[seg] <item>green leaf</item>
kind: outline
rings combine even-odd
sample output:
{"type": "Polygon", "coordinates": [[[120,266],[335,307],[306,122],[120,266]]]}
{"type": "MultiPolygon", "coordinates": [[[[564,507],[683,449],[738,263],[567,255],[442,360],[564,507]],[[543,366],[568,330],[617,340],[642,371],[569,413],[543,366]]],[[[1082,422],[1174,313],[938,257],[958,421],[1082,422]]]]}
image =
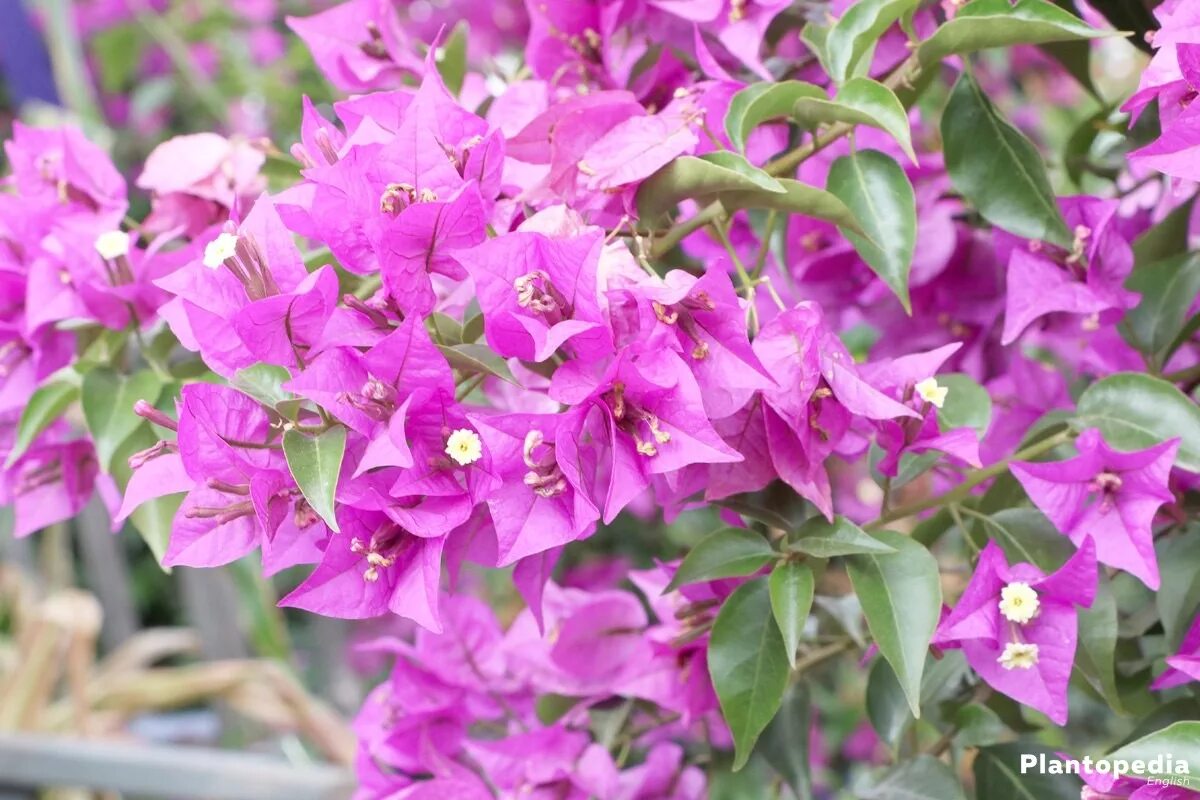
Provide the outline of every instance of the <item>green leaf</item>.
{"type": "Polygon", "coordinates": [[[80,394],[79,382],[67,375],[56,378],[56,372],[48,381],[37,388],[30,397],[21,414],[13,446],[4,465],[6,469],[12,466],[26,451],[39,434],[55,421],[80,394]]]}
{"type": "Polygon", "coordinates": [[[1014,7],[1006,0],[975,0],[958,9],[954,18],[943,25],[931,36],[920,44],[917,51],[922,67],[930,67],[953,55],[970,53],[985,49],[1023,44],[1044,44],[1052,42],[1079,41],[1115,35],[1092,28],[1077,17],[1044,0],[1020,0],[1014,7]]]}
{"type": "Polygon", "coordinates": [[[1161,588],[1155,595],[1155,600],[1169,649],[1172,653],[1177,649],[1200,604],[1200,548],[1195,546],[1197,531],[1193,529],[1183,536],[1161,538],[1156,544],[1157,558],[1161,573],[1161,588]]]}
{"type": "Polygon", "coordinates": [[[880,129],[892,136],[912,162],[916,164],[916,156],[912,149],[911,134],[907,112],[901,102],[891,90],[882,84],[868,78],[854,78],[845,83],[838,91],[835,99],[831,101],[820,95],[798,99],[793,106],[793,117],[805,127],[813,127],[817,124],[840,122],[856,125],[860,124],[880,129]]]}
{"type": "Polygon", "coordinates": [[[506,361],[484,344],[460,344],[451,346],[445,345],[435,345],[453,368],[464,372],[496,377],[514,385],[519,385],[508,366],[506,361]]]}
{"type": "Polygon", "coordinates": [[[466,20],[460,20],[453,29],[438,53],[437,68],[450,94],[457,97],[461,89],[467,70],[467,45],[469,30],[469,26],[466,20]]]}
{"type": "Polygon", "coordinates": [[[944,432],[955,428],[966,427],[974,428],[981,436],[986,432],[990,424],[992,412],[992,401],[987,391],[968,375],[960,373],[951,373],[936,376],[938,383],[948,389],[947,395],[942,408],[937,413],[939,428],[944,432]]]}
{"type": "Polygon", "coordinates": [[[1194,776],[1200,765],[1200,721],[1181,721],[1121,747],[1109,756],[1108,760],[1145,761],[1147,770],[1137,777],[1146,778],[1169,778],[1176,774],[1168,768],[1164,755],[1170,754],[1175,765],[1182,762],[1188,765],[1194,776]]]}
{"type": "Polygon", "coordinates": [[[756,191],[727,191],[716,197],[728,212],[744,209],[757,208],[780,211],[791,214],[798,214],[824,220],[854,232],[862,232],[857,218],[842,200],[827,191],[790,179],[778,179],[777,183],[785,189],[782,193],[756,191]]]}
{"type": "Polygon", "coordinates": [[[1160,222],[1144,233],[1132,243],[1137,269],[1174,257],[1188,250],[1191,217],[1197,198],[1194,196],[1173,210],[1160,222]]]}
{"type": "Polygon", "coordinates": [[[304,497],[312,508],[334,532],[340,532],[334,511],[334,500],[346,443],[346,429],[339,425],[331,428],[316,436],[310,436],[294,429],[286,430],[283,440],[284,453],[290,471],[304,497]]]}
{"type": "Polygon", "coordinates": [[[483,336],[484,330],[484,316],[480,313],[476,313],[468,318],[467,318],[462,327],[462,341],[465,343],[473,343],[479,340],[483,336]]]}
{"type": "Polygon", "coordinates": [[[1069,539],[1058,532],[1051,521],[1039,510],[1028,508],[1003,509],[989,516],[977,518],[967,534],[977,549],[982,550],[989,539],[996,542],[1004,552],[1010,563],[1023,562],[1033,564],[1049,574],[1063,565],[1075,550],[1069,539]]]}
{"type": "Polygon", "coordinates": [[[800,637],[811,610],[814,595],[815,579],[811,568],[804,563],[785,561],[776,565],[768,579],[771,608],[783,638],[790,667],[795,667],[795,656],[800,637]]]}
{"type": "Polygon", "coordinates": [[[810,520],[798,529],[789,540],[787,549],[819,558],[825,558],[863,554],[889,554],[897,551],[894,547],[868,534],[852,522],[844,517],[837,515],[831,523],[820,517],[810,520]]]}
{"type": "MultiPolygon", "coordinates": [[[[161,565],[167,548],[174,518],[186,495],[181,493],[157,497],[142,504],[130,514],[129,521],[150,549],[157,562],[161,565]]],[[[163,568],[169,572],[169,568],[163,568]]]]}
{"type": "Polygon", "coordinates": [[[849,240],[866,263],[894,292],[907,312],[911,312],[908,287],[909,273],[915,248],[917,217],[914,191],[902,168],[886,154],[873,150],[863,150],[838,158],[830,169],[827,185],[829,191],[843,201],[854,214],[865,236],[844,228],[840,231],[849,240]]]}
{"type": "Polygon", "coordinates": [[[1079,800],[1082,783],[1078,777],[1063,775],[1041,774],[1035,770],[1028,770],[1023,774],[1020,766],[1022,755],[1044,756],[1051,761],[1060,758],[1055,750],[1036,744],[1022,741],[980,748],[977,753],[973,766],[977,800],[1079,800]]]}
{"type": "Polygon", "coordinates": [[[664,593],[690,583],[719,578],[744,576],[752,574],[760,569],[777,554],[766,539],[755,531],[742,528],[725,528],[714,532],[699,541],[684,558],[664,593]]]}
{"type": "Polygon", "coordinates": [[[970,76],[965,74],[960,77],[952,91],[941,124],[946,167],[954,187],[992,224],[1022,237],[1050,242],[1065,248],[1070,248],[1072,238],[1056,203],[1041,155],[1033,144],[1001,115],[970,76]]]}
{"type": "Polygon", "coordinates": [[[709,670],[722,712],[735,744],[734,771],[739,770],[746,762],[759,736],[779,710],[788,681],[789,667],[782,637],[771,613],[767,580],[758,577],[742,585],[725,601],[714,623],[707,655],[709,670]]]}
{"type": "Polygon", "coordinates": [[[535,713],[539,721],[544,725],[553,725],[581,702],[581,698],[551,693],[537,697],[535,704],[535,713]]]}
{"type": "Polygon", "coordinates": [[[1077,667],[1108,703],[1111,709],[1118,714],[1126,713],[1117,684],[1115,671],[1116,651],[1118,636],[1118,615],[1116,599],[1107,580],[1100,580],[1095,600],[1090,608],[1080,608],[1078,623],[1078,647],[1076,661],[1077,667]]]}
{"type": "Polygon", "coordinates": [[[463,343],[463,327],[456,319],[440,312],[434,312],[427,319],[427,324],[435,341],[440,344],[447,345],[455,345],[463,343]]]}
{"type": "Polygon", "coordinates": [[[1118,373],[1104,378],[1088,387],[1079,398],[1074,426],[1078,428],[1098,427],[1109,445],[1121,450],[1139,450],[1178,436],[1181,440],[1176,466],[1194,472],[1200,471],[1200,408],[1169,382],[1140,373],[1118,373]]]}
{"type": "Polygon", "coordinates": [[[905,693],[890,664],[884,659],[875,659],[868,674],[866,689],[865,704],[868,719],[879,738],[893,751],[897,750],[897,745],[913,718],[905,693]]]}
{"type": "Polygon", "coordinates": [[[735,94],[731,100],[725,120],[726,134],[736,150],[744,152],[746,140],[751,132],[759,125],[770,120],[789,118],[794,102],[805,97],[825,97],[825,92],[815,85],[803,81],[790,80],[777,83],[757,83],[746,87],[735,94]]]}
{"type": "Polygon", "coordinates": [[[126,377],[107,367],[95,369],[85,375],[82,380],[81,403],[86,422],[93,439],[101,469],[106,473],[110,473],[113,455],[124,441],[137,429],[143,419],[133,412],[135,401],[144,400],[152,405],[156,403],[162,389],[162,382],[152,371],[143,370],[126,377]]]}
{"type": "Polygon", "coordinates": [[[1185,254],[1168,260],[1133,270],[1125,287],[1142,295],[1140,303],[1125,315],[1118,328],[1128,343],[1147,356],[1154,368],[1161,369],[1171,354],[1171,348],[1183,328],[1193,301],[1200,292],[1200,254],[1185,254]]]}
{"type": "Polygon", "coordinates": [[[921,678],[929,645],[941,613],[942,595],[937,561],[924,547],[905,536],[891,531],[880,531],[875,535],[898,552],[888,554],[868,554],[852,556],[847,559],[849,577],[862,606],[868,626],[881,653],[892,666],[903,688],[914,716],[920,717],[921,678]]]}
{"type": "Polygon", "coordinates": [[[958,778],[949,766],[933,756],[922,754],[911,760],[902,762],[887,772],[873,785],[857,794],[863,800],[967,800],[958,778]]]}
{"type": "Polygon", "coordinates": [[[783,193],[784,189],[778,182],[764,171],[752,165],[742,157],[729,151],[717,151],[701,157],[683,156],[677,158],[643,181],[637,192],[636,201],[639,217],[648,221],[656,219],[676,206],[680,201],[691,198],[715,196],[719,200],[721,193],[735,191],[762,193],[783,193]]]}
{"type": "Polygon", "coordinates": [[[272,364],[259,363],[237,371],[233,377],[232,384],[236,388],[267,406],[273,408],[293,399],[292,393],[282,388],[282,384],[291,379],[291,374],[286,368],[272,364]]]}
{"type": "Polygon", "coordinates": [[[852,4],[828,32],[823,48],[828,55],[828,71],[837,83],[843,83],[853,72],[865,55],[873,49],[877,41],[887,29],[903,15],[918,5],[918,0],[860,0],[852,4]]]}
{"type": "Polygon", "coordinates": [[[755,749],[784,780],[798,800],[811,800],[812,794],[811,787],[810,764],[811,700],[804,684],[793,684],[786,692],[781,708],[764,731],[755,749]]]}

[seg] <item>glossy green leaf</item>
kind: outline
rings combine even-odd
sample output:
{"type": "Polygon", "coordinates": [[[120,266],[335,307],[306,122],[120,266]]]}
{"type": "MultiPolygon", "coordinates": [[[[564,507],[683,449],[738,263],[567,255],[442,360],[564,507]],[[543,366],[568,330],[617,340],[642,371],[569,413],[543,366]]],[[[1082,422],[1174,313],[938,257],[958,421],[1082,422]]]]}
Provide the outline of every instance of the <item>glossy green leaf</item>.
{"type": "Polygon", "coordinates": [[[95,446],[101,469],[106,473],[110,472],[114,453],[142,422],[142,418],[133,412],[135,401],[144,400],[152,405],[156,403],[162,388],[162,382],[152,371],[142,370],[127,377],[108,367],[92,370],[83,377],[80,399],[84,415],[95,446]]]}
{"type": "Polygon", "coordinates": [[[747,761],[759,736],[779,710],[788,681],[789,667],[782,637],[771,612],[768,586],[765,578],[757,578],[742,585],[727,598],[715,620],[707,655],[709,670],[722,712],[735,744],[734,771],[740,769],[747,761]]]}
{"type": "Polygon", "coordinates": [[[286,368],[276,365],[260,363],[237,371],[232,380],[233,386],[263,404],[271,408],[293,399],[292,393],[282,388],[282,384],[291,379],[291,374],[286,368]]]}
{"type": "Polygon", "coordinates": [[[881,741],[894,751],[898,743],[913,719],[905,693],[890,664],[884,659],[875,659],[868,674],[866,688],[865,705],[868,719],[881,741]]]}
{"type": "Polygon", "coordinates": [[[801,635],[811,610],[814,595],[815,579],[811,568],[806,564],[790,561],[785,561],[776,565],[768,579],[771,608],[782,635],[789,663],[794,668],[795,656],[801,635]]]}
{"type": "Polygon", "coordinates": [[[930,37],[921,43],[917,51],[922,67],[930,67],[955,54],[965,54],[991,48],[1025,44],[1043,44],[1051,42],[1078,41],[1114,35],[1092,28],[1077,17],[1045,0],[1019,0],[1014,7],[1006,0],[975,0],[958,9],[954,18],[943,25],[930,37]]]}
{"type": "Polygon", "coordinates": [[[71,376],[65,374],[59,379],[53,376],[35,390],[22,410],[12,448],[5,463],[6,468],[12,466],[28,449],[37,436],[64,413],[67,408],[80,394],[79,382],[71,376]]]}
{"type": "Polygon", "coordinates": [[[916,162],[916,157],[912,147],[911,134],[907,111],[894,93],[884,85],[868,78],[854,78],[845,83],[838,91],[834,100],[827,99],[824,94],[798,99],[792,109],[792,116],[804,127],[814,127],[818,124],[840,122],[855,125],[867,125],[884,131],[894,138],[911,161],[916,162]]]}
{"type": "Polygon", "coordinates": [[[1188,250],[1192,213],[1195,207],[1196,197],[1194,196],[1170,212],[1165,218],[1138,237],[1133,243],[1133,247],[1136,269],[1140,269],[1178,256],[1188,250]]]}
{"type": "Polygon", "coordinates": [[[519,385],[508,366],[506,361],[484,344],[459,344],[457,345],[436,345],[451,367],[462,372],[495,377],[515,385],[519,385]]]}
{"type": "Polygon", "coordinates": [[[144,503],[131,513],[129,521],[150,549],[160,566],[165,555],[174,518],[186,495],[182,494],[173,494],[154,498],[144,503]]]}
{"type": "Polygon", "coordinates": [[[1052,522],[1040,511],[1030,508],[1012,508],[1001,510],[989,516],[972,518],[968,535],[977,550],[982,550],[989,540],[995,541],[1002,549],[1010,563],[1023,562],[1033,564],[1047,573],[1054,571],[1061,567],[1075,550],[1069,539],[1057,531],[1052,522]]]}
{"type": "Polygon", "coordinates": [[[992,412],[992,401],[987,391],[968,375],[960,373],[936,375],[937,383],[949,389],[942,408],[937,411],[937,417],[940,429],[944,431],[962,427],[973,427],[981,436],[986,432],[990,424],[992,412]]]}
{"type": "Polygon", "coordinates": [[[750,85],[736,93],[731,100],[725,120],[725,132],[737,151],[744,151],[747,138],[756,127],[768,121],[789,118],[795,101],[808,97],[825,97],[825,93],[821,88],[803,81],[789,80],[776,83],[759,83],[750,85]]]}
{"type": "Polygon", "coordinates": [[[938,563],[925,547],[905,536],[891,531],[880,531],[874,535],[897,551],[889,554],[868,554],[852,556],[847,559],[848,572],[875,642],[896,673],[914,716],[920,716],[921,679],[928,649],[941,612],[942,596],[938,563]]]}
{"type": "Polygon", "coordinates": [[[828,55],[828,71],[837,83],[843,83],[854,73],[855,69],[868,53],[872,52],[877,41],[888,28],[906,13],[919,5],[919,0],[859,0],[852,4],[831,28],[826,37],[824,49],[828,55]]]}
{"type": "Polygon", "coordinates": [[[459,321],[445,314],[438,312],[431,313],[426,321],[435,342],[445,345],[456,345],[463,343],[463,329],[459,321]]]}
{"type": "Polygon", "coordinates": [[[1116,651],[1118,636],[1118,613],[1116,600],[1108,580],[1101,580],[1092,607],[1079,609],[1076,666],[1097,691],[1102,695],[1115,713],[1125,713],[1115,671],[1116,651]]]}
{"type": "Polygon", "coordinates": [[[862,231],[857,218],[841,199],[827,191],[790,179],[778,179],[778,184],[785,190],[781,193],[758,191],[727,191],[715,197],[729,213],[741,209],[757,208],[780,211],[790,214],[798,214],[824,220],[854,232],[862,231]]]}
{"type": "Polygon", "coordinates": [[[1149,358],[1152,366],[1161,369],[1186,322],[1191,305],[1200,293],[1200,254],[1185,254],[1159,263],[1139,268],[1132,272],[1125,287],[1142,295],[1139,304],[1126,314],[1119,327],[1126,341],[1149,358]]]}
{"type": "Polygon", "coordinates": [[[896,295],[907,312],[911,310],[908,285],[909,274],[916,243],[917,217],[914,191],[902,168],[886,154],[873,150],[861,150],[836,160],[829,171],[827,189],[844,202],[853,213],[865,235],[844,228],[840,231],[853,245],[862,258],[896,295]]]}
{"type": "Polygon", "coordinates": [[[780,709],[762,734],[755,749],[780,776],[791,789],[797,800],[811,800],[812,796],[810,769],[811,699],[804,684],[797,683],[788,688],[780,709]]]}
{"type": "Polygon", "coordinates": [[[1042,774],[1036,769],[1026,769],[1023,774],[1020,764],[1022,755],[1040,756],[1045,755],[1047,759],[1061,759],[1056,750],[1038,744],[1022,741],[981,748],[977,751],[973,766],[977,800],[1079,800],[1082,783],[1077,776],[1042,774]]]}
{"type": "Polygon", "coordinates": [[[966,800],[966,796],[958,778],[950,767],[935,757],[928,755],[918,755],[917,757],[900,763],[887,772],[871,786],[857,793],[862,800],[966,800]]]}
{"type": "Polygon", "coordinates": [[[437,64],[437,68],[448,91],[452,95],[457,97],[460,91],[467,72],[467,44],[469,33],[469,26],[467,20],[459,20],[439,49],[437,64]]]}
{"type": "Polygon", "coordinates": [[[1097,426],[1111,446],[1124,450],[1142,449],[1175,437],[1182,439],[1175,465],[1194,472],[1200,471],[1200,409],[1175,386],[1163,380],[1139,373],[1118,373],[1104,378],[1088,387],[1079,398],[1074,425],[1080,429],[1097,426]]]}
{"type": "Polygon", "coordinates": [[[724,528],[710,534],[701,540],[690,550],[677,569],[675,575],[664,591],[672,591],[680,586],[699,581],[749,575],[759,570],[777,554],[765,538],[753,530],[741,528],[724,528]]]}
{"type": "Polygon", "coordinates": [[[1109,756],[1108,760],[1142,761],[1146,763],[1146,771],[1138,776],[1144,778],[1169,778],[1176,774],[1163,757],[1169,753],[1176,766],[1181,761],[1189,765],[1190,774],[1193,781],[1200,768],[1200,721],[1181,721],[1121,747],[1109,756]]]}
{"type": "Polygon", "coordinates": [[[887,554],[897,552],[893,546],[865,532],[851,521],[841,516],[836,516],[831,523],[820,517],[810,520],[800,527],[790,539],[786,549],[819,558],[827,558],[863,554],[887,554]]]}
{"type": "Polygon", "coordinates": [[[1170,652],[1174,652],[1180,644],[1184,634],[1200,606],[1200,547],[1195,546],[1197,532],[1194,528],[1183,536],[1161,538],[1156,544],[1157,557],[1161,575],[1161,588],[1155,595],[1155,601],[1170,652]]]}
{"type": "Polygon", "coordinates": [[[312,508],[333,531],[338,532],[339,528],[334,511],[334,500],[346,443],[346,429],[338,424],[316,436],[310,436],[294,429],[287,430],[283,439],[283,449],[289,469],[305,499],[312,508]]]}
{"type": "Polygon", "coordinates": [[[741,156],[728,151],[717,151],[700,157],[688,156],[678,157],[642,182],[637,192],[636,201],[639,217],[644,220],[654,220],[672,209],[682,200],[700,197],[718,197],[725,192],[783,193],[784,189],[778,182],[764,171],[752,165],[741,156]]]}
{"type": "Polygon", "coordinates": [[[946,167],[954,187],[992,224],[1022,237],[1047,241],[1069,249],[1072,239],[1058,207],[1040,153],[1029,140],[1000,114],[969,75],[964,74],[957,81],[945,110],[941,125],[946,167]]]}

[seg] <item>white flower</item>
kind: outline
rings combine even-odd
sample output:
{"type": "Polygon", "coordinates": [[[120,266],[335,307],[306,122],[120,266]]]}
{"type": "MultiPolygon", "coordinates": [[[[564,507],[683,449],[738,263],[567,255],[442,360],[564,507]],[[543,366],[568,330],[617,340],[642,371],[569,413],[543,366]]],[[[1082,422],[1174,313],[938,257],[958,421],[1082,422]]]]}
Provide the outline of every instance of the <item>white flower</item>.
{"type": "Polygon", "coordinates": [[[948,393],[948,388],[939,386],[935,377],[930,377],[917,383],[914,388],[919,396],[926,401],[938,408],[942,408],[948,393]]]}
{"type": "Polygon", "coordinates": [[[1035,644],[1010,642],[1005,645],[1004,650],[998,661],[1004,669],[1011,670],[1015,668],[1022,669],[1032,669],[1038,662],[1039,647],[1035,644]]]}
{"type": "Polygon", "coordinates": [[[479,435],[470,429],[459,429],[452,432],[448,438],[445,453],[457,463],[462,466],[470,465],[482,457],[482,444],[479,435]]]}
{"type": "Polygon", "coordinates": [[[238,238],[235,234],[224,232],[206,245],[203,257],[203,265],[211,269],[218,269],[228,259],[235,255],[238,238]]]}
{"type": "Polygon", "coordinates": [[[99,235],[94,242],[94,247],[103,260],[114,260],[128,254],[130,246],[130,235],[124,231],[112,230],[99,235]]]}
{"type": "Polygon", "coordinates": [[[999,608],[1001,613],[1007,620],[1024,625],[1037,616],[1040,609],[1040,602],[1037,592],[1026,583],[1022,582],[1014,582],[1002,587],[999,608]]]}

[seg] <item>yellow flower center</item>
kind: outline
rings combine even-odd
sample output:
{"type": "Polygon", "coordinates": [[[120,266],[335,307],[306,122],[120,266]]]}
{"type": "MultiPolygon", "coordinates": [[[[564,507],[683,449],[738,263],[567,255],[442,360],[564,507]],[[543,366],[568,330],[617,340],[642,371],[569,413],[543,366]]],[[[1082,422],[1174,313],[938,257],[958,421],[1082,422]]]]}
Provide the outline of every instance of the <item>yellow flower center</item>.
{"type": "Polygon", "coordinates": [[[935,377],[929,377],[915,384],[915,390],[920,397],[941,410],[948,393],[948,388],[939,385],[935,377]]]}
{"type": "Polygon", "coordinates": [[[113,230],[101,234],[96,239],[94,245],[97,252],[103,260],[113,260],[128,254],[130,243],[130,237],[128,233],[118,230],[113,230]]]}
{"type": "Polygon", "coordinates": [[[211,269],[219,269],[225,261],[235,255],[238,237],[230,233],[224,232],[206,245],[203,257],[203,265],[211,269]]]}
{"type": "Polygon", "coordinates": [[[1032,669],[1038,662],[1038,646],[1034,644],[1015,642],[1006,643],[1003,653],[997,660],[1005,670],[1019,669],[1032,669]]]}
{"type": "Polygon", "coordinates": [[[1014,582],[1002,587],[999,608],[1002,615],[1009,621],[1024,625],[1036,617],[1040,609],[1040,602],[1037,592],[1024,582],[1014,582]]]}
{"type": "Polygon", "coordinates": [[[448,456],[461,466],[465,466],[475,462],[482,456],[482,444],[479,435],[470,429],[459,429],[452,432],[447,440],[445,452],[448,456]]]}

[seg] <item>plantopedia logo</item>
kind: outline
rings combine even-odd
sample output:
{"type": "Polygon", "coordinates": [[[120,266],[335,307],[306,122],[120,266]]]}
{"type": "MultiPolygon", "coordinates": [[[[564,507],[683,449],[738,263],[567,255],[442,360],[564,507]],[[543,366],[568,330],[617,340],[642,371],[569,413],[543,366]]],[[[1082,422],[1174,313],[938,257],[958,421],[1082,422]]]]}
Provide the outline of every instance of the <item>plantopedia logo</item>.
{"type": "Polygon", "coordinates": [[[1049,756],[1045,753],[1025,753],[1021,755],[1020,768],[1022,774],[1028,773],[1057,775],[1108,776],[1115,781],[1125,777],[1143,780],[1152,785],[1168,785],[1188,787],[1192,782],[1190,765],[1186,760],[1176,759],[1169,753],[1163,753],[1151,759],[1094,759],[1090,756],[1079,759],[1049,756]]]}

